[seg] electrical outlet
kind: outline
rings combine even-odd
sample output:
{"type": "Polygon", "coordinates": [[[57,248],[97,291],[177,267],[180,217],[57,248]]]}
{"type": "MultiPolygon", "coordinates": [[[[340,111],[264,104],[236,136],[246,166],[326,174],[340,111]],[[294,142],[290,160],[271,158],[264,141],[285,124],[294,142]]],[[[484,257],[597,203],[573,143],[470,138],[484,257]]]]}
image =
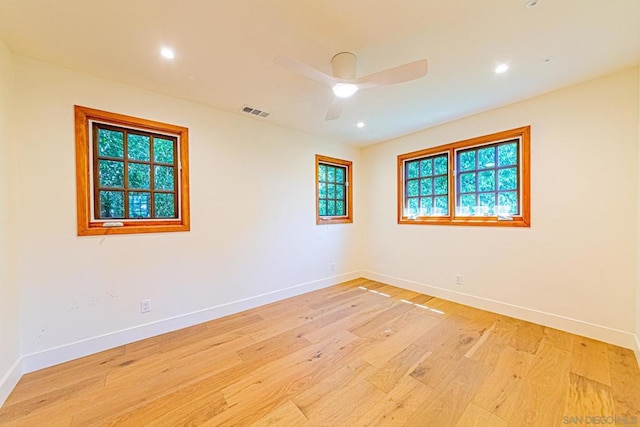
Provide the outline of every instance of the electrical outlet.
{"type": "Polygon", "coordinates": [[[143,313],[147,313],[151,311],[151,305],[150,307],[151,302],[148,298],[147,300],[142,300],[140,303],[140,312],[143,313]]]}
{"type": "Polygon", "coordinates": [[[331,272],[335,271],[335,263],[331,263],[330,266],[330,271],[333,271],[331,272]]]}
{"type": "Polygon", "coordinates": [[[456,274],[455,277],[455,284],[458,285],[462,285],[462,275],[460,274],[456,274]]]}

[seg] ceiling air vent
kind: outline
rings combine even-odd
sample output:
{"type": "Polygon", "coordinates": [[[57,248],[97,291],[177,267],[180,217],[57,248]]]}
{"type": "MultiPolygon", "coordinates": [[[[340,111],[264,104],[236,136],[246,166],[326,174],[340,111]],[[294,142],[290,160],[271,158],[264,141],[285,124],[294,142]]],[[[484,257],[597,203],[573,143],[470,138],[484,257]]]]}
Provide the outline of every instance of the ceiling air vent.
{"type": "Polygon", "coordinates": [[[261,117],[266,118],[270,113],[260,110],[248,105],[244,105],[241,111],[248,114],[261,117]]]}

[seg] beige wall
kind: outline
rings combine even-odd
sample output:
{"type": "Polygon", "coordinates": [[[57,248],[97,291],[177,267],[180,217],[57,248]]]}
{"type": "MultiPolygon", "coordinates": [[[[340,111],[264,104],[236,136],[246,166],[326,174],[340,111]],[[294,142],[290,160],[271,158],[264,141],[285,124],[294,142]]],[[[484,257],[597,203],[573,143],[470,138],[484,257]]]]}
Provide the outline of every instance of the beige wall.
{"type": "Polygon", "coordinates": [[[19,316],[18,290],[11,274],[12,264],[12,257],[10,227],[9,181],[11,180],[10,169],[11,133],[13,94],[12,87],[13,73],[12,54],[0,40],[0,348],[0,403],[12,385],[9,378],[12,368],[19,358],[20,354],[20,345],[18,332],[19,316]]]}
{"type": "MultiPolygon", "coordinates": [[[[116,333],[126,340],[139,337],[129,331],[146,324],[145,333],[154,334],[185,323],[161,323],[190,313],[193,321],[201,320],[207,316],[245,308],[255,301],[262,302],[309,290],[309,286],[278,293],[283,289],[320,280],[311,286],[322,286],[345,279],[329,277],[357,271],[361,265],[359,221],[360,150],[269,124],[260,119],[227,113],[16,56],[16,128],[20,130],[20,142],[16,145],[15,208],[17,279],[21,292],[23,352],[26,356],[67,344],[85,345],[84,340],[116,333]],[[186,126],[190,131],[191,232],[103,237],[76,237],[73,112],[74,104],[186,126]],[[315,222],[315,153],[353,160],[355,177],[355,224],[316,226],[315,222]],[[142,299],[151,299],[152,313],[140,314],[139,304],[142,299]],[[273,297],[252,298],[274,291],[273,297]]],[[[88,352],[120,341],[116,339],[83,348],[88,352]]],[[[51,363],[51,358],[26,366],[27,370],[51,363]]]]}
{"type": "Polygon", "coordinates": [[[363,180],[367,185],[364,209],[367,213],[364,260],[371,276],[397,283],[406,283],[455,300],[500,310],[516,315],[631,345],[635,322],[635,289],[637,285],[638,163],[638,72],[635,68],[420,132],[367,148],[363,151],[366,170],[363,180]],[[398,225],[396,221],[396,155],[407,152],[517,127],[532,125],[532,227],[527,229],[398,225]],[[463,286],[454,285],[455,274],[463,274],[463,286]]]}

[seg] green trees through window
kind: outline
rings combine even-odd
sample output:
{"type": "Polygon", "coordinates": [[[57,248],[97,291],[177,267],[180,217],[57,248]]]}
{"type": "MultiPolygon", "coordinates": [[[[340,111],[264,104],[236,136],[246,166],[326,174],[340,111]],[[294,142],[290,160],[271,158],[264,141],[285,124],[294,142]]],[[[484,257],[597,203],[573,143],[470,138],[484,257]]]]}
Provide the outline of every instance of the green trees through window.
{"type": "Polygon", "coordinates": [[[352,222],[352,196],[351,167],[352,163],[349,161],[316,155],[316,224],[341,223],[352,222]]]}
{"type": "Polygon", "coordinates": [[[190,231],[189,184],[188,129],[184,127],[75,105],[75,132],[78,236],[117,234],[127,234],[190,231]]]}
{"type": "Polygon", "coordinates": [[[405,154],[398,155],[398,222],[405,223],[522,226],[530,226],[529,166],[530,148],[530,130],[528,126],[405,154]]]}
{"type": "Polygon", "coordinates": [[[94,151],[96,166],[94,180],[94,191],[99,196],[95,198],[95,215],[97,219],[146,219],[177,218],[178,211],[177,202],[177,158],[176,154],[177,138],[108,125],[94,122],[94,151]]]}

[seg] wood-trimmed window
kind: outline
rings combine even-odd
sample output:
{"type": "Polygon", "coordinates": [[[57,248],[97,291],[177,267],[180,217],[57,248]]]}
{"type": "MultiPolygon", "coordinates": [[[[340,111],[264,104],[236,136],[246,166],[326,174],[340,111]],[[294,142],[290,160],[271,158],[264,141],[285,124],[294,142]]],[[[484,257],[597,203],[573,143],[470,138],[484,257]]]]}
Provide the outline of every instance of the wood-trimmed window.
{"type": "Polygon", "coordinates": [[[78,235],[130,234],[156,232],[188,231],[190,227],[189,216],[188,128],[83,107],[75,105],[76,162],[78,235]]]}
{"type": "Polygon", "coordinates": [[[398,224],[478,225],[487,226],[530,227],[530,126],[519,128],[400,155],[398,157],[398,224]]]}
{"type": "Polygon", "coordinates": [[[352,179],[352,162],[345,160],[318,155],[316,155],[316,224],[353,223],[352,190],[353,186],[352,179]]]}

